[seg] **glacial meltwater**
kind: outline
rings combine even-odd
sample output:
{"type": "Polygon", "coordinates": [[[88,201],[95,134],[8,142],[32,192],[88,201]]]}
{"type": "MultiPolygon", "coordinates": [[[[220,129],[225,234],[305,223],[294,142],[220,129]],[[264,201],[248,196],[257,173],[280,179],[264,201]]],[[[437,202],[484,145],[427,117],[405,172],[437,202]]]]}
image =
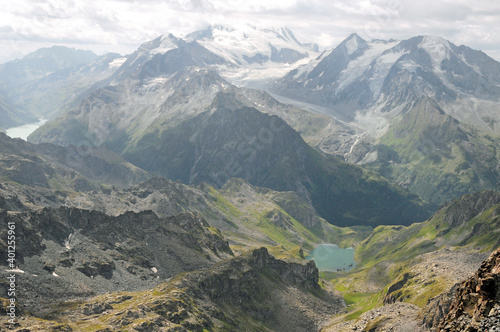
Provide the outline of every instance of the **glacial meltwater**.
{"type": "Polygon", "coordinates": [[[20,138],[27,141],[27,137],[33,132],[41,126],[47,122],[47,120],[42,118],[39,122],[30,124],[26,124],[21,126],[15,127],[10,128],[6,130],[6,133],[9,137],[14,138],[20,138]]]}
{"type": "Polygon", "coordinates": [[[355,267],[354,254],[354,248],[347,248],[343,249],[334,244],[321,244],[311,251],[309,255],[305,258],[309,260],[311,259],[314,260],[316,265],[320,271],[331,271],[335,272],[342,271],[348,271],[355,267]]]}

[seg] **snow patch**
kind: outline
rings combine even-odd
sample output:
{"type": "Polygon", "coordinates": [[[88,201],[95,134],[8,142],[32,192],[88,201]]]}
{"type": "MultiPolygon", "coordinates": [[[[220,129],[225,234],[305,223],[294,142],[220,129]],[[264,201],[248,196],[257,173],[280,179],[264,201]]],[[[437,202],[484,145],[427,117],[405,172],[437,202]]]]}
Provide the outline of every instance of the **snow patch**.
{"type": "Polygon", "coordinates": [[[390,68],[393,64],[402,54],[394,54],[392,53],[382,57],[381,59],[374,63],[384,52],[400,43],[398,41],[388,43],[386,42],[373,42],[369,43],[369,48],[359,57],[349,62],[348,66],[342,73],[339,81],[340,83],[338,89],[339,91],[359,79],[368,70],[373,63],[376,66],[373,74],[370,80],[375,82],[372,89],[376,94],[380,90],[383,79],[387,75],[390,68]]]}
{"type": "Polygon", "coordinates": [[[121,65],[128,59],[124,57],[122,58],[117,58],[112,61],[108,64],[109,68],[116,68],[121,66],[121,65]]]}
{"type": "Polygon", "coordinates": [[[352,38],[348,40],[345,44],[347,51],[349,55],[353,54],[359,47],[356,36],[353,36],[352,38]]]}
{"type": "Polygon", "coordinates": [[[421,42],[418,47],[423,49],[430,55],[433,66],[434,69],[440,71],[440,67],[443,60],[450,58],[450,52],[451,48],[449,42],[443,38],[431,36],[425,36],[421,42]]]}
{"type": "Polygon", "coordinates": [[[65,247],[65,249],[70,250],[71,248],[70,244],[73,234],[72,232],[68,237],[68,239],[66,239],[64,243],[65,247]]]}
{"type": "Polygon", "coordinates": [[[172,40],[172,35],[167,35],[169,36],[162,36],[162,38],[159,46],[149,52],[154,55],[157,54],[163,54],[169,51],[178,47],[176,43],[172,40]]]}
{"type": "Polygon", "coordinates": [[[154,87],[164,85],[166,81],[167,83],[168,78],[164,77],[156,77],[151,79],[143,86],[148,89],[154,87]]]}
{"type": "Polygon", "coordinates": [[[412,60],[407,60],[399,63],[399,66],[403,69],[409,72],[414,73],[415,73],[417,68],[421,66],[417,64],[412,60]]]}

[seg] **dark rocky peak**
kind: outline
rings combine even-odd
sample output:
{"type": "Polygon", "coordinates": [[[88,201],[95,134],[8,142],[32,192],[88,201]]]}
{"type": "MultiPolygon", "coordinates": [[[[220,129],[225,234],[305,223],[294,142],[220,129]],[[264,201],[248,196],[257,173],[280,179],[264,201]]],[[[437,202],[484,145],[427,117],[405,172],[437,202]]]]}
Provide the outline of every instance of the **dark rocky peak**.
{"type": "Polygon", "coordinates": [[[401,41],[398,45],[389,50],[384,52],[383,54],[386,54],[386,52],[410,52],[416,50],[422,41],[424,37],[422,36],[417,36],[406,40],[401,41]]]}
{"type": "Polygon", "coordinates": [[[459,286],[452,304],[447,315],[439,325],[439,331],[493,331],[500,326],[500,248],[497,248],[483,263],[475,275],[464,281],[459,286]]]}
{"type": "Polygon", "coordinates": [[[350,61],[362,55],[369,47],[368,43],[357,34],[353,33],[345,39],[336,47],[333,50],[328,56],[324,58],[324,61],[334,62],[339,64],[344,63],[346,64],[350,61]]]}
{"type": "Polygon", "coordinates": [[[160,52],[150,55],[150,59],[142,65],[134,76],[140,79],[151,77],[159,77],[157,76],[172,74],[187,67],[200,67],[202,68],[210,65],[226,63],[225,59],[211,52],[197,42],[193,41],[191,42],[183,42],[176,48],[170,49],[164,53],[160,52]]]}

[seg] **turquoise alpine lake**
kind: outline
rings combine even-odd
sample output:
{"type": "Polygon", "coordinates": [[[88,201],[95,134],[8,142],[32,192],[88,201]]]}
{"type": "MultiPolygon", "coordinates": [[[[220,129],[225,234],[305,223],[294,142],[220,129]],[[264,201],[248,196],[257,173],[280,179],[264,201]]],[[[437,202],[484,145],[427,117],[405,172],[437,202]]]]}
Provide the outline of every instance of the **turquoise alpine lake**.
{"type": "Polygon", "coordinates": [[[331,271],[335,272],[344,271],[348,271],[355,267],[354,254],[354,248],[347,248],[343,249],[334,244],[321,244],[311,251],[307,257],[306,255],[306,259],[310,260],[314,260],[317,267],[320,271],[331,271]]]}
{"type": "Polygon", "coordinates": [[[33,132],[41,126],[47,122],[47,119],[40,119],[39,122],[35,123],[27,124],[21,126],[15,127],[10,128],[6,130],[6,134],[12,138],[20,138],[27,141],[27,137],[33,132]]]}

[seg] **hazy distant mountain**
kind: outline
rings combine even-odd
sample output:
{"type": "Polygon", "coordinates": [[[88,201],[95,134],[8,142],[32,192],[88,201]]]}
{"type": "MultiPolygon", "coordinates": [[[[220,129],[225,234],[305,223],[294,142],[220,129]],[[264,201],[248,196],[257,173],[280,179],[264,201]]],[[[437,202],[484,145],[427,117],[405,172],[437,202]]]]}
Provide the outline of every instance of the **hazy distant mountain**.
{"type": "Polygon", "coordinates": [[[44,77],[59,70],[63,69],[79,67],[89,63],[97,58],[97,55],[90,51],[72,49],[61,46],[54,46],[50,48],[43,48],[29,54],[21,59],[17,59],[0,65],[0,75],[2,79],[0,86],[5,89],[10,89],[23,83],[44,77]]]}
{"type": "Polygon", "coordinates": [[[36,122],[37,118],[22,111],[11,103],[6,96],[0,94],[0,130],[4,130],[13,127],[21,125],[25,123],[32,122],[36,122]]]}
{"type": "Polygon", "coordinates": [[[21,59],[8,62],[0,66],[0,89],[19,110],[19,114],[25,113],[31,115],[30,121],[22,121],[22,123],[35,122],[37,117],[49,118],[64,109],[72,106],[75,101],[73,99],[95,84],[111,75],[126,59],[117,54],[109,54],[99,57],[91,52],[55,46],[51,48],[41,49],[21,59]]]}

